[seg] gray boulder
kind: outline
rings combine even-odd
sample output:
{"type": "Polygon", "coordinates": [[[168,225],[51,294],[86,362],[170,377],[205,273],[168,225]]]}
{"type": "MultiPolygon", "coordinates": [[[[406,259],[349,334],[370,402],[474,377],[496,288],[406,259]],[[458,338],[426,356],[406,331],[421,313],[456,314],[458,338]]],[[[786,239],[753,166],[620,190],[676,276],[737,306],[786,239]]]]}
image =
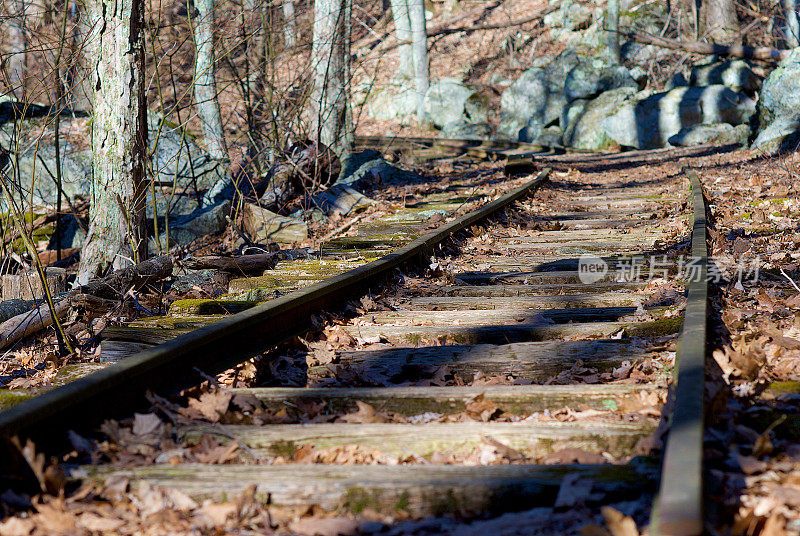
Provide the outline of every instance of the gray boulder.
{"type": "Polygon", "coordinates": [[[491,136],[492,129],[491,125],[485,122],[475,123],[470,123],[463,121],[458,121],[445,124],[441,131],[440,138],[451,138],[471,140],[481,140],[486,139],[491,136]]]}
{"type": "Polygon", "coordinates": [[[367,149],[359,152],[346,154],[342,158],[342,166],[340,174],[334,184],[348,186],[357,190],[361,190],[372,183],[379,182],[389,183],[398,182],[418,182],[421,178],[418,174],[397,167],[387,162],[378,151],[367,149]]]}
{"type": "Polygon", "coordinates": [[[668,141],[671,145],[678,146],[693,146],[709,144],[722,145],[732,144],[743,145],[747,145],[750,132],[750,128],[747,124],[742,124],[735,126],[725,123],[719,123],[715,124],[704,124],[683,128],[676,134],[670,137],[668,141]]]}
{"type": "Polygon", "coordinates": [[[795,118],[787,116],[782,116],[777,118],[765,127],[760,129],[751,147],[761,154],[773,154],[796,151],[800,146],[800,115],[795,118]]]}
{"type": "Polygon", "coordinates": [[[797,139],[800,134],[800,129],[797,125],[800,121],[800,48],[795,48],[764,81],[759,100],[758,109],[759,131],[752,147],[764,152],[771,152],[793,149],[797,146],[797,139]]]}
{"type": "MultiPolygon", "coordinates": [[[[176,219],[170,223],[168,237],[166,232],[160,234],[159,239],[161,248],[165,250],[175,245],[186,245],[199,238],[209,235],[214,235],[226,228],[228,222],[226,217],[231,214],[231,202],[226,200],[215,206],[197,210],[176,219]]],[[[151,237],[149,246],[150,252],[156,252],[158,248],[155,239],[151,237]]]]}
{"type": "MultiPolygon", "coordinates": [[[[160,114],[148,112],[148,149],[154,153],[152,164],[157,185],[165,185],[156,189],[156,208],[159,216],[183,216],[203,207],[202,193],[226,181],[229,164],[228,160],[218,160],[213,158],[199,146],[193,136],[178,126],[164,120],[160,114]]],[[[151,219],[154,214],[152,194],[148,191],[147,214],[151,219]]],[[[220,203],[222,198],[213,200],[220,203]]]]}
{"type": "Polygon", "coordinates": [[[691,70],[689,81],[690,86],[722,85],[750,94],[757,92],[762,84],[761,78],[755,74],[748,63],[742,60],[731,60],[727,61],[717,62],[704,65],[694,66],[691,70]]]}
{"type": "MultiPolygon", "coordinates": [[[[52,144],[30,145],[17,156],[9,155],[4,171],[18,191],[26,201],[32,202],[33,207],[44,208],[55,206],[58,196],[56,181],[57,172],[56,167],[55,149],[52,144]]],[[[91,151],[75,149],[72,145],[65,141],[60,144],[61,176],[64,202],[77,198],[87,198],[90,192],[91,182],[91,151]]],[[[5,199],[0,195],[0,209],[5,210],[5,199]]]]}
{"type": "Polygon", "coordinates": [[[416,114],[417,108],[417,93],[413,85],[407,82],[398,82],[383,88],[369,88],[365,92],[364,103],[367,114],[373,118],[379,120],[407,120],[416,114]]]}
{"type": "Polygon", "coordinates": [[[424,104],[425,118],[439,128],[442,128],[449,123],[470,122],[484,122],[487,116],[486,104],[476,91],[455,79],[443,78],[431,84],[426,94],[424,104]]]}
{"type": "Polygon", "coordinates": [[[575,106],[570,106],[565,113],[565,132],[563,138],[564,144],[579,149],[597,151],[607,151],[620,148],[620,144],[609,135],[603,127],[605,121],[612,116],[631,98],[638,92],[634,87],[622,87],[605,92],[591,101],[580,100],[574,102],[575,106]]]}
{"type": "Polygon", "coordinates": [[[624,87],[638,88],[637,82],[630,74],[627,68],[621,65],[609,65],[601,59],[593,58],[581,62],[570,70],[564,83],[564,91],[568,101],[591,98],[609,90],[624,87]]]}
{"type": "Polygon", "coordinates": [[[545,127],[558,122],[567,103],[567,99],[564,93],[564,82],[568,74],[579,62],[577,55],[572,52],[564,52],[551,62],[541,67],[533,67],[527,70],[509,87],[501,95],[501,115],[498,131],[503,135],[514,140],[530,142],[536,139],[545,127]]]}
{"type": "Polygon", "coordinates": [[[668,139],[686,127],[707,123],[728,123],[732,125],[747,124],[755,113],[755,102],[746,95],[720,85],[700,87],[685,87],[654,94],[642,99],[635,99],[626,103],[611,116],[602,121],[602,125],[607,135],[621,146],[648,149],[663,147],[668,143],[668,139]]]}

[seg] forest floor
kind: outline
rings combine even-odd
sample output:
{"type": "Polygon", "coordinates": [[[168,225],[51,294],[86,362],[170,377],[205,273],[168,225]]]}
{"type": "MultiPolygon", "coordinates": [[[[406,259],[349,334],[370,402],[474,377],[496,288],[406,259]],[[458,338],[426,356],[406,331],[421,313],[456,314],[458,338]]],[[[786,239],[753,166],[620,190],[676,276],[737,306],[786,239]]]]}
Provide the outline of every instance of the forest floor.
{"type": "MultiPolygon", "coordinates": [[[[635,166],[598,164],[557,166],[552,179],[555,184],[635,183],[645,177],[652,186],[673,181],[687,168],[699,171],[711,213],[713,260],[722,277],[712,285],[714,332],[708,368],[708,428],[706,447],[709,476],[708,532],[715,534],[772,535],[796,533],[800,526],[800,451],[797,446],[800,412],[800,324],[794,319],[800,306],[800,196],[796,186],[800,163],[796,155],[764,159],[744,150],[635,166]]],[[[23,508],[0,524],[0,534],[175,534],[206,533],[352,534],[385,531],[392,534],[479,534],[491,529],[502,534],[522,534],[545,513],[537,511],[509,514],[495,520],[456,521],[452,519],[416,520],[367,512],[356,516],[312,509],[300,511],[260,506],[248,493],[219,504],[209,501],[199,504],[178,491],[144,486],[132,491],[125,482],[86,485],[63,496],[63,480],[42,470],[42,484],[52,492],[32,497],[3,494],[3,502],[23,508]]],[[[477,185],[475,190],[490,198],[509,187],[497,162],[465,167],[456,161],[418,168],[430,178],[430,183],[403,187],[377,188],[369,194],[381,203],[347,232],[352,234],[390,212],[393,205],[407,205],[432,188],[442,189],[467,180],[477,185]]],[[[107,423],[104,429],[112,440],[93,450],[96,456],[107,457],[120,467],[170,455],[182,446],[171,443],[169,426],[156,417],[139,416],[135,422],[107,423]]],[[[584,508],[557,515],[572,527],[584,527],[582,534],[639,534],[625,522],[584,508]]],[[[247,400],[233,400],[223,391],[233,374],[219,376],[222,391],[197,391],[183,411],[187,416],[212,413],[222,396],[233,414],[247,407],[247,400]]],[[[307,452],[307,462],[386,463],[377,452],[355,451],[307,452]]],[[[191,458],[212,463],[228,463],[242,454],[218,441],[193,447],[191,458]]],[[[476,265],[492,256],[492,234],[488,233],[471,241],[476,265]]],[[[527,202],[543,213],[557,209],[562,200],[544,190],[527,202]]],[[[346,417],[355,422],[377,418],[372,407],[346,417]]],[[[40,353],[42,340],[16,352],[18,359],[40,353]]],[[[224,239],[204,244],[204,252],[225,250],[224,239]]],[[[334,330],[326,336],[336,344],[355,344],[334,330]]],[[[243,377],[238,385],[256,385],[258,374],[243,377]]],[[[536,223],[520,222],[520,230],[536,231],[536,223]]],[[[506,381],[489,377],[476,380],[478,385],[506,381]]],[[[316,236],[331,230],[339,221],[315,231],[316,236]]],[[[688,227],[678,225],[672,232],[688,234],[688,227]]],[[[678,213],[682,208],[664,206],[665,213],[678,213]]],[[[315,419],[313,408],[309,408],[303,419],[315,419]]],[[[205,295],[214,289],[195,289],[195,295],[205,295]]],[[[47,378],[41,378],[38,388],[47,388],[47,378]]],[[[264,415],[267,421],[286,417],[264,415]]],[[[438,261],[447,268],[447,257],[438,261]]]]}

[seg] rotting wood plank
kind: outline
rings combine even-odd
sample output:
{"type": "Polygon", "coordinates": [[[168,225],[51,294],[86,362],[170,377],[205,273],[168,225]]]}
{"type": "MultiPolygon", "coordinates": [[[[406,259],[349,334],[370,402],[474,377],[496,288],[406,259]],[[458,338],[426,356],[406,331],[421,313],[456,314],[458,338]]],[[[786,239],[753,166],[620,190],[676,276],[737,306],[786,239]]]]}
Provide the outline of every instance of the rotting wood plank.
{"type": "Polygon", "coordinates": [[[383,339],[396,344],[416,344],[428,341],[433,343],[450,342],[458,344],[479,344],[483,343],[498,344],[527,341],[540,341],[564,338],[576,339],[593,338],[609,338],[618,334],[629,337],[657,337],[678,333],[683,319],[678,317],[645,322],[597,322],[562,324],[518,324],[520,323],[488,326],[482,324],[451,326],[393,326],[381,325],[359,326],[346,326],[342,328],[352,336],[364,339],[383,339]]]}
{"type": "MultiPolygon", "coordinates": [[[[645,287],[647,283],[639,281],[633,282],[601,282],[588,285],[584,283],[572,283],[514,284],[498,285],[494,284],[480,285],[458,285],[442,287],[437,287],[434,291],[440,296],[460,297],[523,296],[564,295],[586,294],[588,296],[621,290],[620,294],[634,294],[633,290],[645,287]]],[[[636,295],[642,297],[641,293],[636,295]]],[[[511,283],[515,283],[512,279],[511,283]]]]}
{"type": "MultiPolygon", "coordinates": [[[[476,325],[489,326],[511,324],[521,325],[528,324],[540,325],[547,324],[559,324],[571,322],[589,322],[612,321],[636,313],[637,307],[582,307],[570,309],[560,308],[501,308],[478,310],[443,310],[439,311],[423,310],[413,310],[379,311],[367,313],[353,320],[357,326],[370,324],[383,325],[407,325],[416,326],[439,325],[476,325]]],[[[663,308],[655,307],[647,311],[655,316],[662,312],[663,308]]]]}
{"type": "Polygon", "coordinates": [[[465,455],[476,451],[486,444],[485,437],[489,437],[518,452],[525,458],[540,457],[551,453],[556,449],[576,448],[592,452],[606,452],[615,457],[631,456],[638,440],[655,430],[655,423],[642,417],[641,422],[605,422],[590,419],[571,422],[532,423],[482,422],[429,423],[422,425],[399,423],[358,423],[273,424],[268,426],[236,425],[190,425],[176,427],[177,434],[190,444],[197,444],[204,434],[217,434],[221,432],[247,446],[263,457],[291,457],[297,448],[308,443],[318,450],[352,445],[375,450],[386,456],[399,457],[415,456],[428,457],[437,452],[446,452],[456,455],[465,455]]]}
{"type": "MultiPolygon", "coordinates": [[[[632,292],[599,292],[592,294],[552,295],[530,296],[435,296],[418,297],[409,299],[403,303],[416,308],[445,310],[456,309],[529,309],[584,308],[627,307],[636,307],[646,299],[645,295],[632,292]]],[[[587,284],[585,290],[592,289],[587,284]]]]}
{"type": "Polygon", "coordinates": [[[342,366],[364,378],[380,378],[396,383],[418,376],[429,375],[430,368],[445,366],[455,373],[469,378],[479,371],[487,376],[503,374],[538,382],[547,381],[580,362],[584,367],[604,372],[619,366],[624,361],[634,362],[638,360],[657,356],[652,352],[663,351],[664,347],[654,347],[645,339],[633,341],[601,340],[526,342],[494,345],[490,344],[439,346],[423,346],[416,348],[393,348],[376,350],[340,351],[336,353],[338,364],[310,368],[309,375],[325,375],[342,366]]]}
{"type": "Polygon", "coordinates": [[[663,386],[649,384],[635,385],[625,384],[591,385],[498,385],[445,387],[431,386],[408,386],[365,388],[245,388],[231,389],[230,393],[253,395],[272,410],[290,407],[300,402],[324,403],[327,411],[337,413],[351,413],[357,411],[356,401],[368,403],[381,412],[392,412],[407,416],[419,415],[428,412],[445,414],[465,411],[468,402],[481,395],[486,399],[498,405],[502,412],[513,415],[525,415],[547,409],[554,410],[566,407],[577,409],[585,408],[598,410],[621,411],[626,401],[634,402],[640,395],[664,390],[663,386]]]}
{"type": "Polygon", "coordinates": [[[552,506],[564,477],[577,472],[594,483],[592,491],[603,501],[639,496],[653,489],[657,473],[652,463],[645,462],[632,465],[508,465],[478,466],[438,465],[399,466],[373,465],[237,465],[167,464],[123,469],[87,467],[81,469],[91,480],[102,481],[111,478],[127,478],[135,488],[141,482],[180,490],[199,501],[206,499],[226,501],[241,494],[250,486],[256,486],[255,499],[264,504],[290,507],[315,505],[327,510],[340,510],[359,513],[366,509],[392,514],[402,511],[416,517],[450,514],[465,516],[529,509],[536,506],[552,506]]]}

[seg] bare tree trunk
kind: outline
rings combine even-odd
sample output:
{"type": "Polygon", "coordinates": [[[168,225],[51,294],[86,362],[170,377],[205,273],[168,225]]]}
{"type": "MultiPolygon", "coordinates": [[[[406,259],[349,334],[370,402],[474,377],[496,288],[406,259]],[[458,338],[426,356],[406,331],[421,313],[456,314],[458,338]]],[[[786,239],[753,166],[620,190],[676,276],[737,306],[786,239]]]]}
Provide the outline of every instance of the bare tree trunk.
{"type": "Polygon", "coordinates": [[[227,160],[228,156],[215,82],[215,57],[213,45],[213,33],[215,21],[214,6],[214,0],[195,0],[194,5],[197,11],[197,17],[192,19],[196,49],[194,79],[194,91],[198,114],[202,123],[202,127],[208,151],[213,158],[227,160]]]}
{"type": "Polygon", "coordinates": [[[800,43],[800,23],[798,23],[796,0],[781,0],[784,19],[783,31],[785,43],[787,48],[796,48],[800,43]]]}
{"type": "MultiPolygon", "coordinates": [[[[396,38],[402,43],[410,42],[413,38],[407,0],[391,0],[391,6],[396,38]]],[[[403,78],[410,80],[414,78],[412,43],[400,45],[398,49],[399,65],[398,74],[403,78]]]]}
{"type": "Polygon", "coordinates": [[[621,60],[619,37],[618,28],[619,30],[619,17],[620,9],[619,0],[608,0],[607,5],[606,18],[605,25],[608,50],[611,60],[618,64],[621,60]]]}
{"type": "Polygon", "coordinates": [[[94,94],[92,132],[92,159],[93,175],[90,211],[90,226],[81,257],[78,281],[83,284],[109,267],[117,270],[142,261],[147,254],[147,240],[145,224],[145,160],[147,153],[146,95],[144,88],[144,0],[90,0],[88,8],[89,22],[92,29],[90,37],[94,94]]]}
{"type": "Polygon", "coordinates": [[[417,116],[420,121],[424,118],[424,101],[429,85],[429,68],[427,54],[427,39],[425,13],[424,0],[408,0],[408,9],[411,29],[412,31],[412,41],[414,73],[415,84],[417,92],[417,116]]]}
{"type": "Polygon", "coordinates": [[[738,38],[740,28],[735,6],[734,0],[703,0],[700,14],[705,36],[715,43],[726,44],[731,44],[738,38]]]}
{"type": "Polygon", "coordinates": [[[316,141],[332,149],[340,156],[351,149],[353,136],[351,111],[349,106],[350,82],[350,34],[351,0],[315,0],[312,54],[312,64],[315,70],[314,87],[311,98],[312,126],[312,135],[316,141]]]}
{"type": "Polygon", "coordinates": [[[295,9],[293,0],[283,0],[282,7],[284,22],[284,44],[286,48],[291,48],[295,46],[296,42],[296,32],[295,9]]]}
{"type": "Polygon", "coordinates": [[[12,0],[11,5],[12,12],[8,22],[8,40],[9,54],[7,66],[8,81],[12,94],[19,100],[24,100],[26,95],[25,80],[27,76],[27,51],[28,45],[26,29],[30,12],[30,0],[12,0]]]}

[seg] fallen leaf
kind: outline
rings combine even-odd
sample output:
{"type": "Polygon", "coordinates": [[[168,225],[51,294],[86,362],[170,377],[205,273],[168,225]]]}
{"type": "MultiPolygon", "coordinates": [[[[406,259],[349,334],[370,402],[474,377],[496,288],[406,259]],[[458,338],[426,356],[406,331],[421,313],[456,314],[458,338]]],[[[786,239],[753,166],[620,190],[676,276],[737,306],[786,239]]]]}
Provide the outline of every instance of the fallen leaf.
{"type": "Polygon", "coordinates": [[[125,521],[121,519],[101,516],[91,512],[85,512],[77,516],[79,525],[93,532],[114,532],[124,525],[125,525],[125,521]]]}
{"type": "Polygon", "coordinates": [[[205,525],[209,527],[214,526],[223,526],[229,518],[234,516],[238,509],[237,505],[231,502],[219,503],[215,503],[209,500],[205,500],[199,512],[202,516],[206,518],[209,523],[205,525]]]}
{"type": "Polygon", "coordinates": [[[357,412],[343,415],[338,418],[335,422],[355,423],[359,424],[376,423],[382,423],[389,422],[391,420],[377,412],[373,406],[361,401],[355,401],[358,409],[357,412]]]}
{"type": "Polygon", "coordinates": [[[135,413],[132,431],[136,436],[153,435],[159,435],[157,432],[163,423],[158,416],[152,413],[144,414],[135,413]]]}
{"type": "Polygon", "coordinates": [[[34,530],[34,523],[29,519],[24,519],[17,517],[11,517],[0,523],[0,535],[5,536],[28,536],[34,530]]]}
{"type": "Polygon", "coordinates": [[[485,398],[484,393],[481,393],[469,401],[466,405],[465,409],[468,415],[474,419],[485,422],[498,417],[502,412],[497,404],[485,398]]]}
{"type": "Polygon", "coordinates": [[[327,518],[317,517],[307,517],[290,523],[288,528],[295,533],[304,536],[345,536],[357,533],[359,525],[358,521],[349,518],[341,517],[331,517],[327,518]]]}
{"type": "Polygon", "coordinates": [[[228,410],[232,397],[230,393],[219,389],[201,394],[199,398],[194,398],[189,400],[189,407],[197,410],[207,419],[211,422],[218,422],[220,419],[228,410]]]}
{"type": "Polygon", "coordinates": [[[606,521],[607,528],[611,532],[612,536],[639,536],[639,531],[633,518],[626,516],[617,510],[608,506],[601,507],[601,512],[606,521]]]}

